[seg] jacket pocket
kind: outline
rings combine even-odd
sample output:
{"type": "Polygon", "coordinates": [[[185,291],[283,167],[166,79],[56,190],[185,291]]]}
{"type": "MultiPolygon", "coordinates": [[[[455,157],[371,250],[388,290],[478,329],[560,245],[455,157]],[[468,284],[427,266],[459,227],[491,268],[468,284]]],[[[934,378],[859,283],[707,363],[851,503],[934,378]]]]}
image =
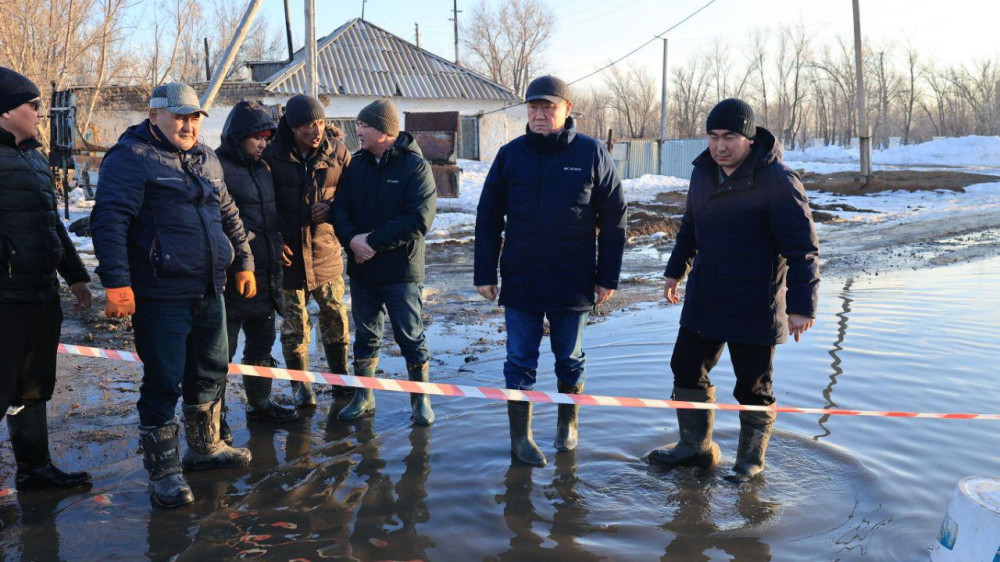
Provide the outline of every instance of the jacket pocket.
{"type": "Polygon", "coordinates": [[[719,264],[719,290],[724,299],[726,309],[730,316],[737,317],[748,321],[759,322],[766,321],[772,314],[773,300],[772,293],[771,264],[767,261],[760,262],[734,262],[719,264]]]}

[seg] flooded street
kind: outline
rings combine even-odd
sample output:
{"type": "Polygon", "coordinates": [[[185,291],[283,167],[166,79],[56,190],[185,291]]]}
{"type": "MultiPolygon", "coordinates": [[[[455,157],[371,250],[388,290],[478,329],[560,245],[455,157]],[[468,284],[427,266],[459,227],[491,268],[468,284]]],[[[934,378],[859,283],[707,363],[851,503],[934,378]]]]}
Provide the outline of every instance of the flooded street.
{"type": "MultiPolygon", "coordinates": [[[[433,398],[438,420],[431,428],[410,428],[407,395],[377,391],[378,409],[373,420],[351,423],[327,419],[343,404],[325,393],[314,415],[291,427],[245,424],[237,385],[230,385],[231,420],[237,444],[251,447],[255,460],[248,469],[189,474],[197,503],[172,511],[151,508],[141,461],[136,454],[136,366],[118,363],[98,392],[76,392],[85,372],[109,367],[98,360],[62,356],[61,392],[51,405],[56,462],[91,471],[95,484],[89,492],[73,495],[11,493],[13,464],[8,447],[3,450],[0,545],[5,560],[263,559],[454,560],[926,560],[956,482],[967,475],[996,473],[1000,464],[1000,435],[995,421],[870,418],[785,414],[779,415],[763,481],[740,489],[721,478],[733,461],[738,431],[737,413],[720,411],[715,422],[724,465],[706,474],[688,468],[667,472],[643,463],[639,456],[678,437],[673,411],[582,407],[579,450],[555,455],[556,406],[535,407],[535,437],[551,462],[541,469],[511,463],[504,404],[476,399],[433,398]]],[[[1000,258],[971,263],[822,282],[820,318],[802,342],[779,346],[775,368],[775,392],[782,405],[881,410],[996,413],[1000,397],[1000,376],[993,369],[1000,352],[1000,258]]],[[[642,302],[624,308],[587,329],[588,394],[665,398],[669,392],[668,362],[681,308],[642,302]]],[[[481,386],[501,386],[502,338],[494,315],[475,327],[435,322],[428,337],[440,360],[431,380],[481,386]]],[[[714,374],[721,402],[731,402],[732,370],[725,356],[714,374]]],[[[539,389],[554,390],[550,353],[542,355],[539,389]]],[[[402,358],[387,357],[382,376],[403,376],[402,358]]]]}

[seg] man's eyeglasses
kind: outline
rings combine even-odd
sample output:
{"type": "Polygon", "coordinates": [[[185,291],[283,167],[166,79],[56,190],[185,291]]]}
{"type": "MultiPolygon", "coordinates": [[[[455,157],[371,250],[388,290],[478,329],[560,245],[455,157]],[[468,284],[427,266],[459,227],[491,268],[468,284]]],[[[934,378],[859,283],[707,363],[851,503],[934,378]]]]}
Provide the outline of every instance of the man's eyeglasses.
{"type": "Polygon", "coordinates": [[[42,102],[38,99],[34,100],[33,100],[26,102],[25,103],[25,104],[31,106],[34,111],[36,111],[36,112],[40,110],[42,106],[42,102]]]}

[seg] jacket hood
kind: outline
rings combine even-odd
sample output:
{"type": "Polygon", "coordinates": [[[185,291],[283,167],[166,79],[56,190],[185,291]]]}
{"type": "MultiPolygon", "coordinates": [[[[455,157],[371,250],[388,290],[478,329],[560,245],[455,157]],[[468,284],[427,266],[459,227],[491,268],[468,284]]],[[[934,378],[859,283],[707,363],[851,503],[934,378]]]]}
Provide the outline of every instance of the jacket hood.
{"type": "MultiPolygon", "coordinates": [[[[422,151],[413,136],[409,133],[405,131],[400,131],[396,141],[387,151],[390,158],[395,157],[403,153],[412,153],[422,158],[423,156],[422,151]]],[[[370,151],[361,149],[353,154],[353,157],[357,157],[368,158],[375,162],[375,156],[370,151]]]]}
{"type": "MultiPolygon", "coordinates": [[[[732,175],[739,175],[757,170],[776,162],[782,162],[782,145],[769,130],[758,126],[754,138],[754,143],[750,153],[745,161],[732,175]]],[[[705,149],[691,164],[713,176],[718,169],[718,165],[711,156],[709,149],[705,149]]]]}
{"type": "Polygon", "coordinates": [[[240,142],[246,137],[260,132],[270,130],[274,134],[277,130],[277,126],[268,111],[258,103],[250,101],[240,101],[229,113],[222,132],[222,143],[219,148],[234,156],[241,156],[240,142]]]}

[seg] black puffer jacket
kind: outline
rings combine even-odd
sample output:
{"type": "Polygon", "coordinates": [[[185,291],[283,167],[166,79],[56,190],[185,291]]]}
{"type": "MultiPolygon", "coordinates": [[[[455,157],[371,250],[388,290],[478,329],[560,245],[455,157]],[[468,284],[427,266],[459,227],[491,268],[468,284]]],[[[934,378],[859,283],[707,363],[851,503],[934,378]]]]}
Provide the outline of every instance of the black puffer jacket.
{"type": "Polygon", "coordinates": [[[332,203],[343,169],[352,158],[346,147],[341,141],[326,137],[318,149],[302,156],[295,147],[294,134],[283,116],[279,122],[277,136],[263,156],[271,168],[278,210],[282,223],[281,231],[284,242],[293,250],[292,265],[284,269],[284,287],[288,289],[313,289],[343,275],[343,260],[341,246],[330,223],[313,224],[311,218],[311,205],[317,202],[332,203]]]}
{"type": "Polygon", "coordinates": [[[58,206],[51,173],[45,158],[36,149],[41,146],[36,140],[25,141],[18,147],[12,134],[0,128],[0,302],[44,302],[55,298],[58,293],[57,270],[69,285],[82,281],[89,282],[90,278],[63,225],[58,216],[58,206]]]}
{"type": "Polygon", "coordinates": [[[773,345],[787,340],[788,313],[815,317],[818,298],[818,242],[807,198],[797,174],[782,163],[780,145],[769,131],[758,126],[754,146],[744,164],[720,184],[719,168],[707,150],[696,158],[685,211],[674,248],[665,271],[665,276],[680,279],[689,274],[680,325],[706,339],[756,345],[773,345]]]}
{"type": "Polygon", "coordinates": [[[338,236],[348,252],[348,274],[354,279],[371,284],[381,284],[423,281],[425,265],[425,236],[434,219],[436,211],[436,187],[430,167],[412,136],[404,131],[378,162],[373,154],[365,150],[358,151],[348,167],[334,203],[331,218],[338,236]],[[350,241],[356,234],[369,233],[368,243],[377,252],[373,258],[360,265],[356,262],[350,248],[350,241]]]}
{"type": "MultiPolygon", "coordinates": [[[[273,310],[281,310],[282,268],[281,262],[282,246],[272,177],[269,167],[263,159],[255,161],[245,156],[240,147],[242,140],[251,135],[267,130],[276,131],[276,126],[269,113],[258,104],[242,100],[232,110],[223,129],[222,145],[215,150],[223,169],[225,183],[239,211],[254,260],[258,292],[254,298],[246,299],[238,294],[234,283],[228,283],[226,289],[226,305],[229,315],[248,318],[266,316],[273,310]]],[[[236,270],[231,266],[227,278],[235,279],[236,270]]]]}

